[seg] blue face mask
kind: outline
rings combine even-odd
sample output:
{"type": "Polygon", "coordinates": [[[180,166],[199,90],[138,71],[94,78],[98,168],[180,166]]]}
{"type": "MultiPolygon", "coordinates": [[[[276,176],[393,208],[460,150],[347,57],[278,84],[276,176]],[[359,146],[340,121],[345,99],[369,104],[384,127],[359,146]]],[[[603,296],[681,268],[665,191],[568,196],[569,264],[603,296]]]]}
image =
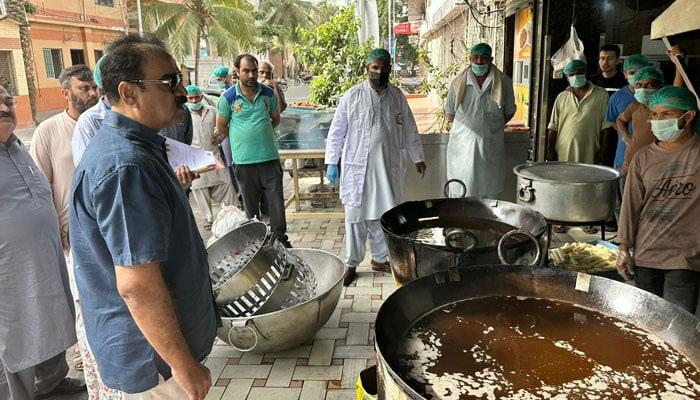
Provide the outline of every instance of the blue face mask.
{"type": "Polygon", "coordinates": [[[567,78],[571,87],[578,88],[585,86],[587,82],[586,76],[584,75],[574,75],[567,78]]]}
{"type": "Polygon", "coordinates": [[[489,64],[472,64],[471,67],[473,73],[477,76],[483,76],[488,72],[489,68],[489,64]]]}
{"type": "Polygon", "coordinates": [[[203,106],[203,104],[200,100],[200,102],[194,103],[189,103],[191,102],[186,103],[187,106],[190,110],[195,111],[201,110],[203,106]]]}
{"type": "MultiPolygon", "coordinates": [[[[679,128],[678,123],[680,118],[671,118],[673,119],[657,120],[650,120],[652,131],[654,135],[659,141],[668,142],[675,142],[680,136],[683,132],[685,128],[679,128]]],[[[686,112],[681,118],[687,114],[686,112]]]]}
{"type": "Polygon", "coordinates": [[[658,90],[654,89],[640,88],[636,88],[634,93],[634,97],[636,101],[642,104],[647,105],[648,105],[650,100],[651,100],[652,95],[658,90]]]}
{"type": "Polygon", "coordinates": [[[218,87],[222,89],[224,89],[228,86],[226,86],[226,82],[224,81],[218,81],[217,84],[218,87]]]}

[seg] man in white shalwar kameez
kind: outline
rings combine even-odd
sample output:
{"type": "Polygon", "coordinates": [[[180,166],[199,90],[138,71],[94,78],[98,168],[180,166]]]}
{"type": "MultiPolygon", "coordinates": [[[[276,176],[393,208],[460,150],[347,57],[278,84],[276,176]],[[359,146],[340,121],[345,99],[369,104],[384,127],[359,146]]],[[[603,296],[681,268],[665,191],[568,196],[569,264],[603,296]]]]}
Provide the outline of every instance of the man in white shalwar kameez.
{"type": "MultiPolygon", "coordinates": [[[[227,205],[236,205],[235,191],[225,169],[218,169],[201,174],[200,178],[192,182],[192,192],[195,202],[205,218],[204,229],[211,230],[213,219],[213,206],[222,204],[227,205]]],[[[192,146],[218,154],[219,146],[212,143],[216,125],[216,109],[204,103],[201,89],[194,84],[187,86],[187,106],[191,113],[193,130],[193,137],[192,146]]]]}
{"type": "MultiPolygon", "coordinates": [[[[516,110],[512,80],[493,65],[492,49],[487,43],[479,43],[470,50],[470,67],[458,74],[450,86],[445,104],[446,120],[453,122],[447,148],[447,163],[446,174],[448,179],[458,179],[466,185],[466,197],[498,198],[503,188],[505,176],[504,124],[512,118],[516,110]]],[[[450,186],[450,197],[461,196],[464,189],[454,184],[450,186]]]]}
{"type": "Polygon", "coordinates": [[[414,118],[403,93],[388,82],[391,69],[390,54],[382,49],[375,49],[368,55],[367,68],[368,79],[352,88],[341,98],[328,134],[325,159],[328,178],[334,186],[339,177],[338,162],[342,162],[340,197],[345,207],[346,251],[346,272],[343,285],[348,286],[355,278],[357,265],[364,259],[366,242],[369,236],[373,270],[390,273],[387,248],[379,220],[383,213],[402,202],[406,155],[415,164],[417,173],[423,175],[426,168],[423,158],[422,148],[414,118]]]}

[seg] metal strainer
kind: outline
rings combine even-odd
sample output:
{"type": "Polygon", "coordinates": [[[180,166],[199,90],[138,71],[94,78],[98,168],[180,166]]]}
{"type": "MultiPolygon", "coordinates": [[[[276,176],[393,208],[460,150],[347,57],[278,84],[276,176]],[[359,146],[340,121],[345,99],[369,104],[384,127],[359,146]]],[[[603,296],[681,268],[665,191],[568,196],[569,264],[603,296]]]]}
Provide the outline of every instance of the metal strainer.
{"type": "Polygon", "coordinates": [[[308,299],[309,286],[315,288],[315,279],[309,268],[299,259],[289,253],[274,235],[267,236],[267,227],[262,223],[256,221],[247,223],[230,232],[209,247],[208,252],[210,267],[210,275],[217,303],[223,315],[229,317],[240,317],[278,310],[298,298],[308,299]]]}

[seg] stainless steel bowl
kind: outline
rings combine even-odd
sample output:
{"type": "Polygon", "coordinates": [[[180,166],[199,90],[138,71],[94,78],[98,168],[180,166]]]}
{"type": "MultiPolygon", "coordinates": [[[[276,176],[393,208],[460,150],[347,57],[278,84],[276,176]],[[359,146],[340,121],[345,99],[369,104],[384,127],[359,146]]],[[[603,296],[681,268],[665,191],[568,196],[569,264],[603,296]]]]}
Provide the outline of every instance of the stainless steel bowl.
{"type": "Polygon", "coordinates": [[[321,250],[293,248],[288,250],[304,261],[314,273],[317,283],[316,296],[309,300],[291,307],[272,312],[240,318],[222,318],[223,326],[217,330],[217,336],[238,350],[264,353],[269,352],[279,352],[302,344],[311,339],[320,328],[324,326],[336,307],[342,291],[342,279],[344,272],[344,264],[337,256],[321,250]]]}

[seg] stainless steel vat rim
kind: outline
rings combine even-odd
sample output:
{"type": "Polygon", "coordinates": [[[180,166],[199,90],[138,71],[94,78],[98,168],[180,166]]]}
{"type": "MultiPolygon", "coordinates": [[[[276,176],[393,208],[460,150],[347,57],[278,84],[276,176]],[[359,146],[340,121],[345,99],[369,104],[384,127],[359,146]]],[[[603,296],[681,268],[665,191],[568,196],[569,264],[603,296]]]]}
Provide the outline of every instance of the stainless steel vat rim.
{"type": "MultiPolygon", "coordinates": [[[[458,268],[459,273],[483,274],[487,278],[522,275],[524,281],[531,281],[533,285],[522,290],[546,290],[545,285],[537,280],[551,279],[557,290],[562,286],[571,286],[569,292],[573,298],[588,299],[592,303],[596,302],[597,306],[587,305],[572,299],[561,299],[560,293],[544,298],[572,303],[627,322],[654,334],[671,345],[674,349],[684,355],[696,368],[700,368],[700,351],[693,343],[700,342],[700,321],[694,315],[667,301],[650,293],[629,285],[603,277],[550,268],[537,268],[491,264],[458,268]],[[694,338],[694,342],[676,345],[672,344],[670,338],[678,341],[687,340],[689,336],[694,338]],[[577,289],[579,277],[587,282],[584,290],[577,289]],[[644,308],[654,311],[643,314],[644,308]],[[636,300],[636,305],[628,306],[636,300]]],[[[416,296],[440,284],[435,283],[437,275],[448,276],[447,270],[418,278],[405,284],[392,293],[379,308],[375,322],[375,347],[378,363],[382,363],[394,383],[412,399],[426,399],[404,381],[403,377],[394,370],[395,359],[391,364],[387,360],[394,354],[389,354],[399,342],[391,340],[385,331],[395,332],[403,327],[404,319],[394,313],[397,304],[403,305],[402,309],[406,309],[407,303],[397,303],[399,298],[407,297],[412,300],[410,305],[417,316],[410,321],[409,327],[429,313],[452,302],[477,298],[506,295],[519,296],[525,295],[521,293],[503,294],[482,284],[480,288],[491,293],[480,293],[472,297],[455,298],[438,304],[440,295],[450,291],[434,291],[437,297],[429,299],[437,304],[432,308],[423,310],[415,300],[416,296]],[[383,329],[389,323],[394,329],[383,329]]],[[[476,285],[484,282],[471,276],[471,283],[464,283],[465,279],[445,283],[453,288],[458,285],[476,285]]]]}
{"type": "Polygon", "coordinates": [[[585,185],[616,180],[621,176],[621,173],[615,169],[610,167],[599,165],[581,163],[561,162],[528,162],[513,167],[513,173],[521,178],[542,182],[576,185],[585,185]],[[547,176],[543,177],[535,174],[536,170],[540,170],[564,172],[569,174],[570,179],[561,178],[557,179],[547,176]],[[595,174],[594,176],[586,175],[586,172],[595,174]],[[580,179],[583,177],[589,177],[589,179],[580,179]]]}
{"type": "MultiPolygon", "coordinates": [[[[222,320],[243,321],[254,319],[257,317],[275,315],[294,308],[303,306],[305,304],[315,301],[319,297],[326,293],[322,292],[318,293],[314,297],[304,302],[299,303],[294,305],[294,306],[278,310],[273,312],[261,314],[254,314],[250,316],[246,317],[239,317],[233,318],[225,317],[221,317],[222,320]]],[[[324,253],[330,255],[334,257],[338,257],[338,256],[325,250],[309,248],[293,248],[288,249],[294,253],[297,250],[310,250],[317,253],[324,253]]],[[[335,287],[339,282],[341,282],[344,276],[345,275],[341,274],[338,280],[334,282],[330,287],[331,288],[335,287]]]]}

